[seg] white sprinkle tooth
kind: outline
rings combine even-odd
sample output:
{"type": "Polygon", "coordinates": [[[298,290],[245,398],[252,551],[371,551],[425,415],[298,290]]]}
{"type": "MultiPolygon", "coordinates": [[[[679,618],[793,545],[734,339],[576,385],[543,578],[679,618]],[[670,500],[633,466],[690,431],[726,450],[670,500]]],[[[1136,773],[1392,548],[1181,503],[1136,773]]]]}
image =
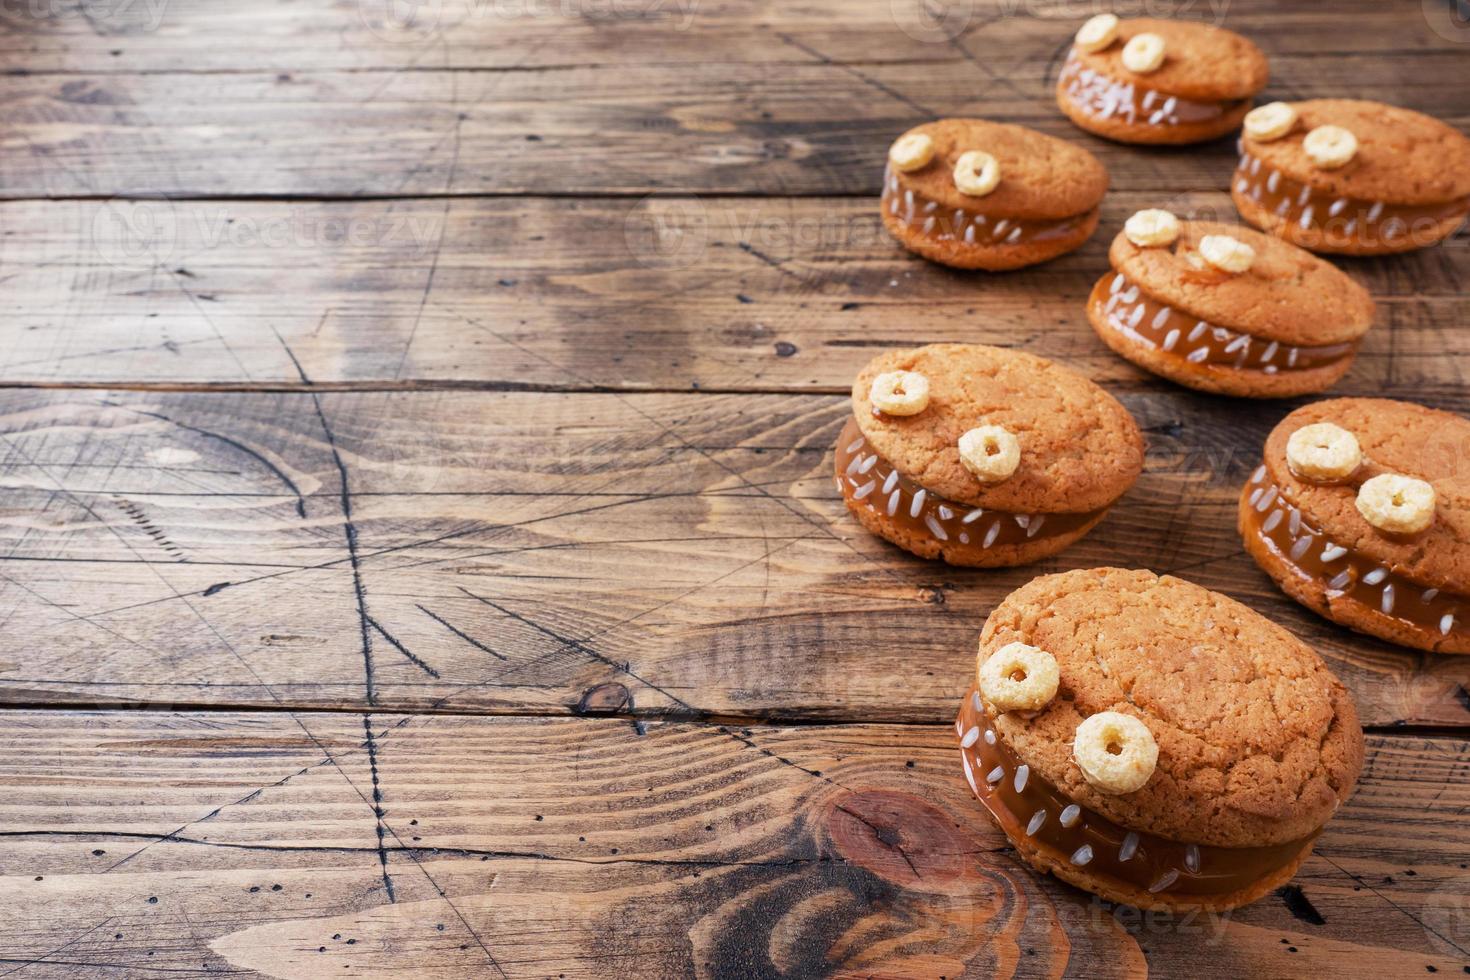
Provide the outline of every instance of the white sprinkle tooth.
{"type": "Polygon", "coordinates": [[[1016,793],[1020,793],[1024,791],[1029,777],[1029,766],[1025,764],[1021,764],[1017,769],[1014,775],[1013,784],[1016,793]]]}
{"type": "Polygon", "coordinates": [[[962,748],[968,748],[974,745],[980,739],[980,729],[976,726],[969,729],[964,735],[961,741],[962,748]]]}
{"type": "Polygon", "coordinates": [[[1149,886],[1148,891],[1155,894],[1164,890],[1171,886],[1179,879],[1179,870],[1171,869],[1149,886]]]}
{"type": "Polygon", "coordinates": [[[1059,817],[1059,821],[1064,828],[1070,828],[1076,824],[1080,818],[1081,808],[1076,804],[1070,804],[1064,808],[1059,817]]]}
{"type": "Polygon", "coordinates": [[[1031,817],[1027,825],[1026,832],[1028,836],[1034,835],[1044,824],[1048,815],[1044,809],[1039,809],[1031,817]]]}

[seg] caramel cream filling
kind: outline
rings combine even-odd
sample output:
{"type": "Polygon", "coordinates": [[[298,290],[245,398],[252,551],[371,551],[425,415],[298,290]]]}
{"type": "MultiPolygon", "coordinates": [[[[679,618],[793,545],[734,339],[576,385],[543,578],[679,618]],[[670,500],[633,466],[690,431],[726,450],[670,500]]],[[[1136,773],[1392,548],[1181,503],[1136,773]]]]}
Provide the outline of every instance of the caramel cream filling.
{"type": "Polygon", "coordinates": [[[1399,244],[1418,242],[1429,244],[1438,238],[1431,232],[1446,220],[1463,215],[1470,209],[1470,198],[1462,198],[1441,204],[1412,206],[1331,195],[1317,190],[1274,169],[1241,147],[1241,156],[1233,182],[1234,190],[1302,231],[1318,233],[1328,241],[1367,243],[1399,244]]]}
{"type": "Polygon", "coordinates": [[[1085,224],[1090,211],[1067,218],[1039,220],[1004,218],[995,219],[978,210],[948,208],[909,189],[901,188],[897,175],[888,167],[884,175],[884,187],[880,206],[888,213],[925,236],[941,241],[983,246],[1014,245],[1052,240],[1067,237],[1085,224]]]}
{"type": "Polygon", "coordinates": [[[1264,541],[1276,558],[1303,580],[1320,584],[1330,600],[1349,599],[1415,628],[1426,629],[1444,636],[1467,629],[1461,613],[1470,613],[1470,597],[1418,584],[1399,573],[1327,538],[1323,531],[1308,523],[1299,509],[1289,504],[1261,465],[1251,477],[1244,513],[1247,531],[1264,541]]]}
{"type": "Polygon", "coordinates": [[[979,553],[996,546],[1018,545],[1052,536],[1072,533],[1100,518],[1102,510],[1085,513],[1021,514],[985,509],[957,503],[932,493],[896,470],[891,463],[869,448],[855,418],[849,418],[838,440],[835,463],[837,489],[855,503],[885,516],[889,521],[910,532],[942,543],[948,554],[979,553]]]}
{"type": "Polygon", "coordinates": [[[965,777],[979,800],[1011,838],[1024,841],[1058,863],[1068,864],[1089,875],[1106,879],[1168,899],[1227,895],[1249,887],[1297,860],[1313,843],[1321,829],[1304,838],[1279,845],[1234,848],[1182,843],[1149,833],[1130,830],[1074,802],[1032,772],[1000,741],[986,716],[978,692],[972,689],[965,699],[956,725],[965,777]]]}
{"type": "Polygon", "coordinates": [[[1167,95],[1131,82],[1112,78],[1084,65],[1072,54],[1064,64],[1058,80],[1068,99],[1087,114],[1100,120],[1111,120],[1165,127],[1213,120],[1240,106],[1244,100],[1212,102],[1198,102],[1167,95]]]}
{"type": "Polygon", "coordinates": [[[1097,283],[1090,298],[1108,327],[1143,345],[1177,357],[1190,364],[1215,366],[1271,374],[1322,367],[1354,355],[1358,342],[1314,347],[1296,346],[1270,341],[1201,320],[1149,297],[1123,273],[1117,273],[1097,283]]]}

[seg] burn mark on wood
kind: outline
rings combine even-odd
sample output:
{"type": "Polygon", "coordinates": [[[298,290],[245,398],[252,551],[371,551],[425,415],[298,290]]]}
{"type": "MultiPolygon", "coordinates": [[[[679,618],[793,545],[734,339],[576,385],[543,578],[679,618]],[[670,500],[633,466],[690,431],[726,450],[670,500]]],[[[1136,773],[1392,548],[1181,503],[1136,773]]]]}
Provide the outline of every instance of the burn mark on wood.
{"type": "Polygon", "coordinates": [[[1326,920],[1315,906],[1305,894],[1301,887],[1296,885],[1287,885],[1278,889],[1276,893],[1282,900],[1288,910],[1296,919],[1314,925],[1324,925],[1326,920]]]}

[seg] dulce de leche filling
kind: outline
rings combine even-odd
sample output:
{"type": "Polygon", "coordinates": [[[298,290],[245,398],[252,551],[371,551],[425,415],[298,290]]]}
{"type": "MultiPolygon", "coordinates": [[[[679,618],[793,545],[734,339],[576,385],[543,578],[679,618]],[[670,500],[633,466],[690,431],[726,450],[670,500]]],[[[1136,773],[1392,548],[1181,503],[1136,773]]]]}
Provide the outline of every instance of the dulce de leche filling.
{"type": "Polygon", "coordinates": [[[1331,599],[1347,598],[1414,627],[1447,636],[1466,629],[1461,612],[1470,613],[1470,597],[1416,584],[1399,573],[1327,538],[1324,532],[1308,523],[1299,509],[1291,505],[1268,476],[1265,465],[1253,473],[1244,510],[1246,531],[1259,537],[1282,563],[1306,581],[1318,583],[1331,599]]]}
{"type": "Polygon", "coordinates": [[[1315,189],[1276,170],[1241,147],[1241,155],[1233,183],[1234,190],[1302,231],[1321,235],[1326,244],[1431,244],[1440,237],[1432,232],[1446,220],[1465,215],[1470,208],[1470,197],[1438,204],[1417,206],[1387,204],[1383,202],[1336,196],[1315,189]]]}
{"type": "Polygon", "coordinates": [[[1358,342],[1313,347],[1295,346],[1269,341],[1207,322],[1151,298],[1121,272],[1099,281],[1089,300],[1098,307],[1108,327],[1147,347],[1171,354],[1191,364],[1219,366],[1268,374],[1321,367],[1354,355],[1358,342]]]}
{"type": "Polygon", "coordinates": [[[885,515],[893,523],[910,532],[942,542],[947,552],[956,556],[968,551],[978,553],[995,546],[1015,545],[1073,532],[1100,518],[1102,511],[1070,514],[1018,514],[975,507],[950,501],[929,491],[896,470],[891,463],[869,448],[855,418],[849,418],[837,442],[835,466],[837,489],[858,504],[885,515]]]}
{"type": "Polygon", "coordinates": [[[1302,839],[1278,845],[1234,848],[1180,843],[1150,833],[1133,831],[1075,803],[1030,771],[1000,740],[988,721],[979,694],[973,690],[966,697],[956,724],[965,776],[978,799],[1011,838],[1025,841],[1055,862],[1068,864],[1092,876],[1110,878],[1130,888],[1164,897],[1223,896],[1245,889],[1294,862],[1312,844],[1320,830],[1302,839]]]}
{"type": "Polygon", "coordinates": [[[1116,79],[1085,66],[1073,55],[1069,55],[1060,73],[1059,84],[1069,100],[1087,114],[1100,120],[1118,119],[1127,123],[1139,123],[1156,126],[1170,126],[1214,120],[1240,106],[1244,100],[1213,102],[1197,102],[1163,94],[1132,82],[1116,79]]]}
{"type": "Polygon", "coordinates": [[[891,168],[886,168],[880,207],[889,214],[924,235],[939,241],[988,246],[1025,244],[1067,237],[1085,224],[1091,211],[1061,219],[1040,219],[992,218],[977,210],[949,208],[901,186],[891,168]]]}

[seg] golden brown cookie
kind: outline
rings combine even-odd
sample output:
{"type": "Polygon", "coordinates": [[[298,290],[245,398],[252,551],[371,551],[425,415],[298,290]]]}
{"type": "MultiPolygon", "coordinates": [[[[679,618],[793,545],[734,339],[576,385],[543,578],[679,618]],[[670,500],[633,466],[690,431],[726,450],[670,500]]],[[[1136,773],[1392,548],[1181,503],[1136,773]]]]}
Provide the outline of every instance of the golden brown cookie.
{"type": "Polygon", "coordinates": [[[1293,412],[1275,428],[1266,443],[1264,463],[1244,486],[1239,506],[1239,528],[1247,550],[1264,570],[1294,599],[1335,622],[1401,645],[1443,653],[1470,653],[1470,446],[1470,419],[1412,404],[1382,399],[1350,398],[1317,402],[1293,412]],[[1396,474],[1429,484],[1434,496],[1432,520],[1424,531],[1403,535],[1375,526],[1358,506],[1364,483],[1383,474],[1396,474]],[[1287,458],[1290,439],[1301,428],[1327,423],[1352,435],[1360,448],[1361,464],[1346,477],[1330,478],[1287,458]]]}
{"type": "Polygon", "coordinates": [[[1088,300],[1088,318],[1098,335],[1117,353],[1144,368],[1183,385],[1209,392],[1246,397],[1287,397],[1326,390],[1348,371],[1374,315],[1374,305],[1366,290],[1329,263],[1286,242],[1243,226],[1180,220],[1177,238],[1167,244],[1135,245],[1126,229],[1115,238],[1108,254],[1114,270],[1098,281],[1088,300]],[[1233,272],[1216,264],[1222,239],[1244,246],[1250,254],[1246,271],[1233,272]]]}
{"type": "Polygon", "coordinates": [[[971,566],[1017,565],[1055,554],[1086,534],[1135,482],[1143,466],[1144,439],[1132,417],[1120,403],[1090,381],[1057,364],[1032,355],[979,345],[940,344],[878,356],[859,375],[853,387],[853,413],[838,439],[835,463],[836,482],[848,508],[868,530],[922,557],[971,566]],[[927,401],[917,413],[897,416],[874,408],[873,391],[889,392],[894,372],[917,372],[927,383],[927,401]],[[984,465],[990,456],[1000,456],[1006,447],[980,438],[982,458],[966,460],[965,433],[993,427],[1011,435],[1020,449],[1013,468],[984,465]]]}
{"type": "Polygon", "coordinates": [[[1316,252],[1358,255],[1398,253],[1434,245],[1454,232],[1470,212],[1470,138],[1430,116],[1377,102],[1327,99],[1287,104],[1297,117],[1285,134],[1268,139],[1242,134],[1240,162],[1232,180],[1232,197],[1242,217],[1254,225],[1316,252]],[[1312,135],[1330,127],[1352,134],[1348,140],[1329,129],[1343,149],[1337,155],[1323,156],[1312,135]]]}
{"type": "Polygon", "coordinates": [[[1229,30],[1185,21],[1136,18],[1118,22],[1115,40],[1098,50],[1088,51],[1075,44],[1061,70],[1056,91],[1058,105],[1073,122],[1089,132],[1121,142],[1147,144],[1184,144],[1209,140],[1236,130],[1251,105],[1252,97],[1265,87],[1269,74],[1265,56],[1253,42],[1229,30]],[[1127,47],[1141,35],[1152,35],[1163,41],[1163,63],[1151,71],[1130,70],[1127,47]]]}
{"type": "Polygon", "coordinates": [[[990,614],[980,639],[979,663],[1017,642],[1036,648],[1055,659],[1059,676],[1055,698],[1037,711],[1000,711],[975,688],[966,696],[957,724],[964,775],[981,802],[1029,864],[1107,899],[1144,908],[1225,910],[1252,901],[1289,880],[1338,806],[1349,797],[1363,765],[1363,737],[1352,698],[1313,651],[1292,634],[1233,600],[1176,578],[1102,567],[1040,577],[1009,596],[990,614]],[[1103,779],[1079,763],[1099,752],[1137,758],[1137,770],[1126,784],[1103,779]]]}
{"type": "Polygon", "coordinates": [[[933,261],[958,268],[1000,271],[1038,263],[1078,248],[1095,230],[1109,178],[1101,163],[1085,149],[1020,126],[970,119],[947,119],[918,126],[899,138],[891,149],[880,206],[884,225],[905,247],[933,261]],[[991,174],[976,166],[975,154],[987,154],[995,169],[991,174]]]}

